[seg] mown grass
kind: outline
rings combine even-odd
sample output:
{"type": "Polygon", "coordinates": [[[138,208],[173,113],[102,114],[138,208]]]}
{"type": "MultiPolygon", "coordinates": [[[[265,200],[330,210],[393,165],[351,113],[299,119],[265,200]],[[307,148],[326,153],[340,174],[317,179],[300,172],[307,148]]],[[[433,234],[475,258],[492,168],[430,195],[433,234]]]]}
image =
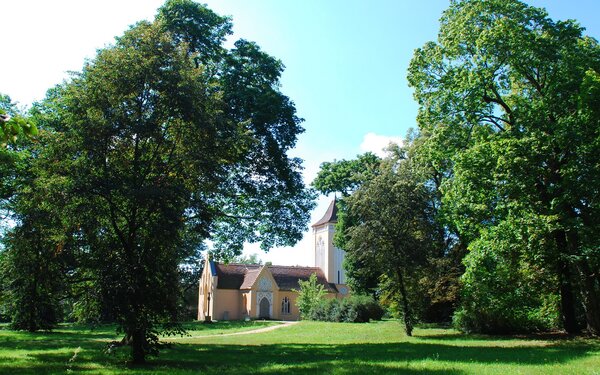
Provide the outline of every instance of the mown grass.
{"type": "Polygon", "coordinates": [[[423,374],[600,374],[600,340],[580,338],[546,337],[495,337],[464,335],[449,329],[416,329],[412,338],[403,335],[401,325],[395,320],[365,324],[306,322],[264,333],[228,336],[221,334],[248,329],[247,323],[221,323],[205,327],[194,323],[192,337],[178,339],[157,358],[152,358],[147,365],[137,368],[127,367],[127,349],[120,349],[110,355],[104,352],[106,342],[117,338],[110,326],[92,330],[79,326],[64,326],[54,332],[33,334],[0,330],[0,372],[14,374],[62,373],[143,374],[278,374],[282,373],[305,374],[333,373],[338,374],[392,373],[423,374]],[[200,337],[206,332],[210,332],[211,337],[200,337]]]}

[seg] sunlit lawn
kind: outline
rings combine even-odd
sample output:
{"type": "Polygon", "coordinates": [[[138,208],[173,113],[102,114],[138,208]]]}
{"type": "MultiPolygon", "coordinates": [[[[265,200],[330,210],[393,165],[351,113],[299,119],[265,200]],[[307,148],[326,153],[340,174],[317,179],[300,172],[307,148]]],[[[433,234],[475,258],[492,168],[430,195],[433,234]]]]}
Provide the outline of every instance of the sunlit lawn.
{"type": "Polygon", "coordinates": [[[211,325],[191,324],[191,337],[173,339],[171,347],[164,349],[159,357],[150,359],[146,367],[131,369],[126,365],[127,349],[119,349],[111,354],[104,353],[107,341],[118,339],[113,327],[102,327],[94,330],[81,326],[63,326],[54,332],[33,334],[0,330],[0,372],[13,374],[38,373],[118,373],[171,374],[175,373],[230,374],[258,373],[263,374],[297,373],[304,374],[334,373],[343,374],[387,373],[432,374],[600,374],[600,340],[579,338],[535,337],[512,338],[463,335],[449,329],[417,329],[411,339],[402,334],[401,325],[395,320],[365,324],[306,322],[264,333],[227,336],[222,334],[264,327],[262,322],[223,322],[211,325]]]}

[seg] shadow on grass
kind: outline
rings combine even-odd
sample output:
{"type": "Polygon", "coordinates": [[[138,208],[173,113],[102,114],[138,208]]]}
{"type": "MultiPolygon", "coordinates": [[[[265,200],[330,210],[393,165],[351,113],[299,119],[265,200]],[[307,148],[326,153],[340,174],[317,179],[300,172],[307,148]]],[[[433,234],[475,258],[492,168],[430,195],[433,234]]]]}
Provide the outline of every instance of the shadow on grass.
{"type": "MultiPolygon", "coordinates": [[[[330,373],[336,371],[346,374],[361,374],[366,373],[379,374],[396,373],[419,374],[461,374],[464,367],[474,363],[496,365],[508,364],[529,365],[561,364],[595,354],[599,347],[591,343],[557,342],[544,347],[534,346],[504,347],[482,346],[457,346],[423,341],[413,342],[366,344],[321,345],[311,344],[235,345],[175,344],[170,348],[164,350],[158,358],[152,358],[146,366],[135,368],[136,373],[150,372],[154,374],[189,373],[218,374],[235,373],[245,374],[250,373],[273,374],[287,372],[299,374],[330,373]],[[444,362],[442,370],[426,369],[434,361],[444,362]],[[416,366],[417,361],[427,361],[416,366]]],[[[100,369],[117,373],[126,371],[124,350],[117,356],[110,356],[103,353],[101,343],[82,343],[80,354],[72,361],[73,350],[58,352],[45,345],[33,341],[30,356],[35,359],[29,363],[11,366],[0,357],[0,371],[15,374],[52,373],[69,371],[97,373],[100,369]],[[96,363],[96,368],[89,366],[96,363]]],[[[0,350],[11,349],[9,343],[0,341],[0,350]]],[[[54,342],[55,349],[60,348],[62,344],[54,342]]]]}
{"type": "MultiPolygon", "coordinates": [[[[569,343],[580,343],[586,339],[594,339],[590,336],[575,336],[560,332],[554,333],[539,333],[516,335],[499,335],[477,334],[467,334],[458,332],[454,333],[441,332],[430,334],[424,334],[420,332],[413,336],[417,339],[429,340],[446,341],[512,341],[517,340],[525,342],[530,341],[546,341],[558,343],[565,345],[569,343]]],[[[588,344],[592,345],[600,346],[600,341],[597,345],[591,343],[594,341],[588,341],[588,344]]]]}

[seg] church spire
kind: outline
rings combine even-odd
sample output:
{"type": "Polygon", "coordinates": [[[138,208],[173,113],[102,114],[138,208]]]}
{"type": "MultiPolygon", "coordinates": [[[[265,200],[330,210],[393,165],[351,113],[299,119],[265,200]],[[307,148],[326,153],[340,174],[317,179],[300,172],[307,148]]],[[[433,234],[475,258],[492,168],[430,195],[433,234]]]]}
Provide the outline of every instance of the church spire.
{"type": "Polygon", "coordinates": [[[318,221],[314,224],[311,226],[314,227],[319,226],[328,223],[333,223],[337,222],[337,200],[335,196],[334,198],[331,202],[324,216],[318,221]]]}

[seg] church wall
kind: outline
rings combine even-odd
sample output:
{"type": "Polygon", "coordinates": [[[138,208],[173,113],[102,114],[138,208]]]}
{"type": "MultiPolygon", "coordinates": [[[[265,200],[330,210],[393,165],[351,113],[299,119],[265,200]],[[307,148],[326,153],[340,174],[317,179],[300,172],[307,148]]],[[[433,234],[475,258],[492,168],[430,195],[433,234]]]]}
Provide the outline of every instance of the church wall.
{"type": "Polygon", "coordinates": [[[335,224],[330,223],[314,229],[315,255],[315,266],[321,268],[327,280],[332,283],[345,284],[346,280],[345,272],[343,266],[343,262],[345,255],[344,251],[334,246],[333,241],[335,229],[335,224]]]}
{"type": "Polygon", "coordinates": [[[202,319],[203,321],[205,316],[206,312],[205,314],[206,297],[204,294],[199,294],[198,303],[198,312],[197,319],[201,321],[202,319]]]}
{"type": "Polygon", "coordinates": [[[344,271],[343,263],[345,255],[345,251],[342,250],[332,245],[334,256],[334,273],[333,275],[334,279],[329,281],[338,284],[345,284],[346,282],[345,269],[344,271]]]}
{"type": "Polygon", "coordinates": [[[210,303],[212,304],[215,310],[211,312],[213,320],[237,320],[242,319],[241,312],[241,299],[242,299],[240,291],[235,289],[216,289],[210,303]]]}
{"type": "Polygon", "coordinates": [[[250,291],[242,291],[241,294],[241,302],[240,309],[241,319],[245,319],[247,317],[252,317],[252,305],[253,307],[252,299],[252,295],[250,291]]]}
{"type": "Polygon", "coordinates": [[[334,226],[331,224],[326,224],[313,229],[314,233],[315,264],[315,266],[321,269],[328,281],[332,277],[334,264],[334,260],[331,252],[333,237],[334,226]]]}
{"type": "Polygon", "coordinates": [[[296,301],[298,293],[291,291],[279,291],[277,294],[277,298],[275,301],[275,309],[277,312],[277,319],[288,321],[295,321],[300,319],[300,314],[297,306],[296,305],[296,301]],[[290,313],[285,315],[282,311],[282,303],[285,297],[289,298],[290,304],[290,313]]]}
{"type": "Polygon", "coordinates": [[[209,309],[208,302],[208,296],[211,292],[213,285],[212,286],[213,280],[211,276],[210,268],[208,260],[206,260],[204,269],[199,283],[198,305],[197,320],[204,320],[205,316],[209,314],[209,310],[212,314],[212,305],[209,309]]]}
{"type": "Polygon", "coordinates": [[[257,316],[257,312],[256,305],[257,307],[256,295],[256,291],[250,290],[247,293],[248,297],[247,301],[248,305],[249,316],[252,320],[253,319],[257,316]]]}
{"type": "Polygon", "coordinates": [[[333,244],[334,228],[334,224],[328,224],[328,247],[327,251],[328,255],[328,264],[327,275],[326,275],[328,282],[336,282],[337,279],[335,267],[335,259],[334,255],[335,253],[333,244]]]}

